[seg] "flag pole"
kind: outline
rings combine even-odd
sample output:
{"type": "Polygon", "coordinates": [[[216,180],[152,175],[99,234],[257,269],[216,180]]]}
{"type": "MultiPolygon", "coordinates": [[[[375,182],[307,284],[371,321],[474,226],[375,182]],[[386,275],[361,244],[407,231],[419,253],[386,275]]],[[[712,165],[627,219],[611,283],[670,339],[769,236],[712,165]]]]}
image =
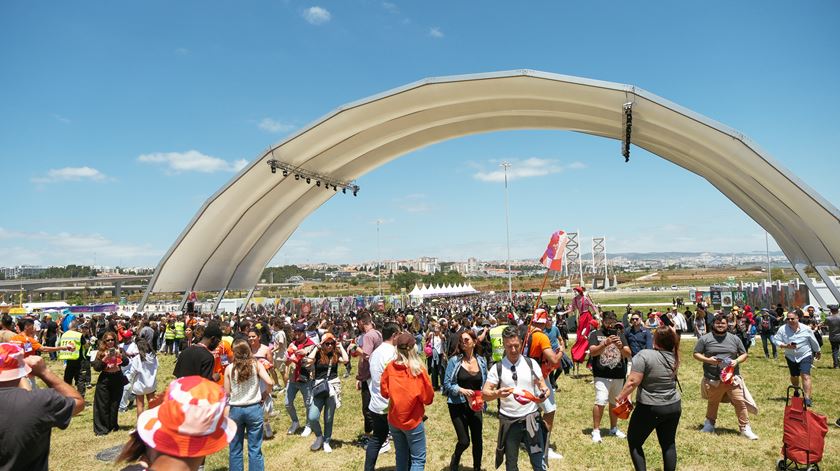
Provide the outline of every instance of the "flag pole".
{"type": "Polygon", "coordinates": [[[537,308],[538,310],[543,290],[544,288],[547,280],[547,276],[550,270],[551,269],[546,269],[546,271],[543,279],[542,282],[539,294],[537,300],[535,304],[534,311],[535,313],[537,308]]]}

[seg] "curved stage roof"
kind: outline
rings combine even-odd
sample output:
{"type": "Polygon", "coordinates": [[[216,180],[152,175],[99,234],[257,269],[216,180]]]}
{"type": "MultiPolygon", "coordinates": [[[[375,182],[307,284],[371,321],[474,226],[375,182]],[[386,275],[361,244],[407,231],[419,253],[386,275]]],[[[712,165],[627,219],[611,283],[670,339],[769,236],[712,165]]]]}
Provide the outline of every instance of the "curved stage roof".
{"type": "Polygon", "coordinates": [[[340,180],[352,180],[416,148],[464,135],[514,129],[555,129],[579,132],[621,140],[623,103],[633,102],[632,143],[706,179],[771,234],[793,264],[840,267],[840,211],[737,131],[633,86],[527,70],[503,72],[426,79],[341,107],[276,145],[255,160],[206,201],[158,265],[149,289],[155,293],[197,290],[248,289],[255,286],[265,266],[305,218],[336,193],[311,185],[303,185],[279,173],[272,175],[266,162],[273,158],[340,180]]]}

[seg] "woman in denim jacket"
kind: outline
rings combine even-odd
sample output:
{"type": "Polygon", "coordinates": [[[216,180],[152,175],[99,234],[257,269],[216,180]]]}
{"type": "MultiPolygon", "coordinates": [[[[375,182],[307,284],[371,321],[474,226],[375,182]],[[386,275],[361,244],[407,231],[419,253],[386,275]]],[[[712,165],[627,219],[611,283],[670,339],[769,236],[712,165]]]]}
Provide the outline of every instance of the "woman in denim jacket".
{"type": "Polygon", "coordinates": [[[449,412],[458,439],[450,464],[450,470],[455,471],[459,469],[461,455],[469,447],[471,438],[472,444],[473,466],[474,470],[480,470],[483,444],[482,439],[482,417],[483,407],[479,407],[477,412],[469,404],[481,394],[481,389],[487,377],[487,365],[484,358],[476,355],[478,343],[475,333],[468,329],[461,333],[455,356],[449,359],[445,372],[442,391],[448,397],[447,404],[449,412]]]}

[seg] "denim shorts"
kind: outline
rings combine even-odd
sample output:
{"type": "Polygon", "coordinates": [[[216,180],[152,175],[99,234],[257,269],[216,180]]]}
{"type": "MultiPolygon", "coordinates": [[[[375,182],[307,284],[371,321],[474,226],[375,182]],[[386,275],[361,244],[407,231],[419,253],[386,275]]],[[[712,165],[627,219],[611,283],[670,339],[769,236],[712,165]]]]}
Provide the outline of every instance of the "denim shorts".
{"type": "Polygon", "coordinates": [[[809,375],[811,374],[812,365],[813,361],[813,357],[809,355],[809,356],[803,359],[798,362],[794,362],[786,357],[786,361],[790,372],[790,376],[795,377],[802,375],[802,374],[809,375]]]}

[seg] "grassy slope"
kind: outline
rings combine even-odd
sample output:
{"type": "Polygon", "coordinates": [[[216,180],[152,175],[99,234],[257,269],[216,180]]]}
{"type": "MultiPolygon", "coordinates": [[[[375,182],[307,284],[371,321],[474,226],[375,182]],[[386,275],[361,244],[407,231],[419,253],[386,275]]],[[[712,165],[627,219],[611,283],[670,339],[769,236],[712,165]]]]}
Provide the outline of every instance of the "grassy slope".
{"type": "MultiPolygon", "coordinates": [[[[686,470],[725,469],[772,469],[780,450],[785,387],[788,383],[787,371],[783,361],[764,360],[760,345],[752,349],[750,359],[742,369],[748,384],[761,409],[761,414],[752,418],[753,429],[762,439],[753,443],[737,435],[737,422],[731,405],[722,404],[718,421],[719,433],[713,436],[702,434],[698,431],[704,417],[706,403],[699,398],[698,384],[701,374],[701,365],[689,357],[694,341],[685,341],[681,347],[685,360],[680,376],[684,391],[683,412],[678,434],[679,469],[686,470]]],[[[606,437],[601,445],[593,445],[589,439],[593,390],[588,375],[578,379],[560,377],[559,408],[552,439],[557,449],[566,456],[564,460],[551,463],[551,469],[632,469],[625,440],[606,437]]],[[[333,440],[334,452],[330,454],[309,452],[312,438],[288,437],[283,434],[290,424],[279,400],[281,413],[271,421],[280,435],[263,444],[267,469],[362,469],[365,452],[351,443],[361,431],[360,396],[349,379],[344,382],[343,406],[337,411],[333,440]]],[[[97,451],[125,442],[128,432],[122,431],[103,437],[94,437],[92,430],[92,408],[86,408],[65,431],[54,430],[50,469],[119,469],[113,465],[93,460],[97,451]]],[[[427,410],[427,469],[436,471],[447,469],[455,438],[443,396],[437,395],[434,402],[427,410]]],[[[814,374],[816,411],[827,414],[831,423],[840,415],[840,370],[830,370],[830,352],[827,346],[814,374]]],[[[485,415],[483,469],[492,470],[498,420],[485,415]]],[[[827,437],[822,469],[840,469],[840,440],[833,424],[827,437]]],[[[661,457],[655,437],[651,436],[646,446],[649,469],[661,469],[661,457]]],[[[208,458],[206,470],[227,469],[227,449],[208,458]]],[[[161,385],[171,379],[173,358],[161,357],[161,385]]],[[[379,458],[378,467],[393,469],[394,455],[393,450],[379,458]]],[[[135,417],[133,410],[119,416],[123,426],[134,423],[135,417]]],[[[464,470],[471,466],[471,455],[468,449],[461,461],[464,470]]],[[[525,455],[520,458],[522,469],[528,469],[525,455]]],[[[61,365],[55,361],[51,366],[60,371],[61,365]]],[[[619,425],[626,431],[626,420],[619,425]]],[[[86,397],[92,401],[92,389],[86,397]]],[[[608,425],[606,417],[601,428],[608,425]]]]}

